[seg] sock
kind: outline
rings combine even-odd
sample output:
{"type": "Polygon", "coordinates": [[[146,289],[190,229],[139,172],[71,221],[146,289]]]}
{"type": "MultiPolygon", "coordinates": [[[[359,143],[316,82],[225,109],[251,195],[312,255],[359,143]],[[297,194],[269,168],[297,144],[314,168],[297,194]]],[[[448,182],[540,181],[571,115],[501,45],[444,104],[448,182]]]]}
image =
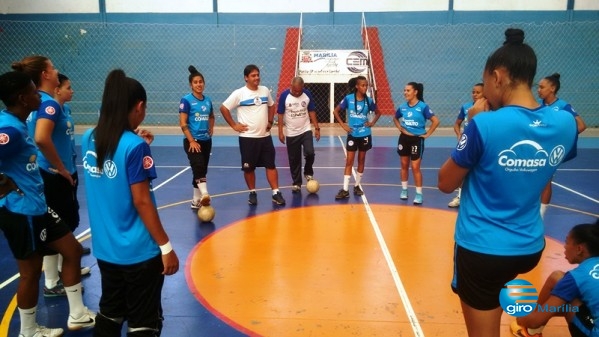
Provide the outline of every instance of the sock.
{"type": "Polygon", "coordinates": [[[58,272],[60,273],[62,272],[63,256],[60,254],[58,254],[58,258],[57,267],[58,272]]]}
{"type": "Polygon", "coordinates": [[[252,189],[248,192],[252,193],[256,193],[256,190],[254,189],[252,189]]]}
{"type": "Polygon", "coordinates": [[[202,195],[208,194],[207,185],[207,183],[206,182],[202,182],[198,184],[199,190],[201,192],[201,196],[202,195]]]}
{"type": "Polygon", "coordinates": [[[85,307],[83,303],[82,296],[82,292],[81,290],[82,286],[80,282],[72,286],[65,286],[65,289],[69,305],[69,315],[75,318],[79,318],[83,314],[85,307]]]}
{"type": "Polygon", "coordinates": [[[36,331],[37,326],[36,319],[36,314],[37,306],[32,307],[34,308],[26,309],[18,308],[21,323],[20,328],[20,333],[24,336],[33,336],[36,331]]]}
{"type": "Polygon", "coordinates": [[[48,289],[53,288],[56,286],[59,280],[58,269],[58,254],[52,255],[44,256],[43,261],[43,266],[45,277],[45,285],[48,289]]]}
{"type": "Polygon", "coordinates": [[[193,191],[193,200],[195,201],[199,201],[201,197],[202,193],[201,193],[199,188],[195,188],[194,186],[193,191]]]}
{"type": "Polygon", "coordinates": [[[462,189],[460,188],[458,188],[458,192],[457,197],[460,198],[461,198],[461,193],[462,189]]]}
{"type": "Polygon", "coordinates": [[[276,189],[272,189],[272,194],[275,195],[279,192],[279,190],[277,187],[276,189]]]}
{"type": "Polygon", "coordinates": [[[348,191],[349,189],[349,185],[350,175],[344,175],[343,184],[343,190],[348,191]]]}
{"type": "Polygon", "coordinates": [[[541,203],[540,208],[540,214],[542,219],[544,219],[544,216],[548,206],[548,204],[541,203]]]}
{"type": "Polygon", "coordinates": [[[356,179],[355,186],[359,186],[360,185],[363,174],[363,173],[358,172],[356,176],[356,179]]]}
{"type": "Polygon", "coordinates": [[[408,181],[403,181],[401,182],[402,188],[402,189],[406,190],[408,187],[408,181]]]}
{"type": "Polygon", "coordinates": [[[416,187],[416,193],[418,194],[422,194],[422,187],[416,187]]]}

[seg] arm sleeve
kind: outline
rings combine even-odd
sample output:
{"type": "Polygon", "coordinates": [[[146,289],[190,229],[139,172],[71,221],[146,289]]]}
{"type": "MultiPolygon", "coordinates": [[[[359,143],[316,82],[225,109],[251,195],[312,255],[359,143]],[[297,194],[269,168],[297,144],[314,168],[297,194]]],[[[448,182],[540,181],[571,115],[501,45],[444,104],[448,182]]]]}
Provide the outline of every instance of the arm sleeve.
{"type": "Polygon", "coordinates": [[[127,171],[129,183],[131,185],[147,180],[151,181],[157,177],[153,158],[148,144],[144,142],[141,142],[130,151],[127,157],[127,171]]]}
{"type": "Polygon", "coordinates": [[[43,118],[51,120],[56,123],[60,117],[62,113],[62,109],[56,101],[52,100],[48,100],[41,103],[37,114],[37,118],[43,118]]]}
{"type": "Polygon", "coordinates": [[[190,105],[188,101],[184,98],[182,98],[179,105],[179,113],[184,113],[189,114],[190,109],[190,105]]]}
{"type": "Polygon", "coordinates": [[[304,92],[308,97],[309,98],[308,111],[308,112],[317,110],[316,109],[314,101],[315,103],[315,101],[312,94],[309,90],[305,89],[304,92]]]}
{"type": "Polygon", "coordinates": [[[560,298],[568,303],[575,299],[580,297],[580,292],[578,286],[575,281],[574,277],[572,276],[570,272],[566,272],[563,278],[559,280],[551,292],[551,295],[555,296],[560,298]]]}
{"type": "Polygon", "coordinates": [[[430,119],[435,115],[433,111],[432,111],[428,105],[426,105],[423,111],[423,114],[426,119],[430,119]]]}
{"type": "Polygon", "coordinates": [[[15,155],[20,152],[24,144],[24,140],[20,132],[16,128],[8,126],[9,127],[0,127],[0,160],[4,160],[9,159],[15,155]]]}
{"type": "Polygon", "coordinates": [[[396,110],[395,117],[395,118],[399,120],[400,119],[404,116],[403,115],[401,111],[401,106],[396,110]]]}
{"type": "Polygon", "coordinates": [[[451,156],[455,163],[461,167],[469,169],[476,165],[483,154],[484,146],[481,136],[475,121],[472,120],[464,131],[455,149],[452,151],[451,156]]]}
{"type": "Polygon", "coordinates": [[[290,93],[288,92],[290,91],[286,90],[284,91],[283,91],[279,98],[277,109],[277,113],[280,114],[284,114],[285,112],[285,103],[287,96],[290,93]]]}

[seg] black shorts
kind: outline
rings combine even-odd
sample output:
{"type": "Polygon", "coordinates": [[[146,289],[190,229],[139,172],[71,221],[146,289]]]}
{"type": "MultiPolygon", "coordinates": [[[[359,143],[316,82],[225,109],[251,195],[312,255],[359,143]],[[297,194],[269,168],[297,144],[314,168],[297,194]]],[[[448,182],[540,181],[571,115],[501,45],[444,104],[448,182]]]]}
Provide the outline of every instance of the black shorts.
{"type": "Polygon", "coordinates": [[[13,255],[16,259],[21,260],[29,258],[33,252],[37,252],[42,255],[56,254],[46,247],[46,243],[52,242],[63,237],[71,232],[68,226],[61,219],[58,215],[50,209],[45,214],[36,216],[28,216],[12,212],[3,207],[0,210],[0,229],[3,231],[13,255]]]}
{"type": "Polygon", "coordinates": [[[464,302],[471,307],[478,310],[491,310],[500,306],[499,297],[501,291],[507,282],[511,281],[519,274],[525,273],[533,269],[538,263],[541,257],[542,250],[535,254],[514,256],[502,256],[486,254],[471,251],[459,246],[456,243],[454,255],[454,274],[452,282],[452,289],[460,298],[464,302]]]}
{"type": "Polygon", "coordinates": [[[276,168],[275,161],[275,149],[271,135],[266,137],[257,138],[243,137],[239,137],[239,143],[241,158],[242,170],[247,171],[252,171],[257,167],[264,167],[268,169],[272,169],[276,168]]]}
{"type": "Polygon", "coordinates": [[[579,311],[575,315],[572,321],[568,323],[568,328],[570,333],[572,337],[587,337],[591,336],[593,330],[596,323],[595,323],[592,315],[588,307],[584,303],[579,307],[579,311]]]}
{"type": "Polygon", "coordinates": [[[424,138],[417,136],[413,136],[402,134],[399,135],[398,142],[398,147],[397,151],[400,156],[409,156],[411,160],[416,160],[421,159],[424,151],[424,138]]]}
{"type": "Polygon", "coordinates": [[[372,148],[372,136],[370,135],[363,137],[355,137],[349,134],[348,135],[346,141],[346,150],[351,152],[360,151],[367,151],[372,148]]]}
{"type": "Polygon", "coordinates": [[[48,206],[60,215],[60,216],[73,232],[78,226],[80,221],[79,212],[79,205],[77,197],[78,177],[77,171],[72,175],[75,185],[71,185],[65,178],[58,174],[53,174],[40,169],[41,176],[44,182],[44,192],[48,206]]]}

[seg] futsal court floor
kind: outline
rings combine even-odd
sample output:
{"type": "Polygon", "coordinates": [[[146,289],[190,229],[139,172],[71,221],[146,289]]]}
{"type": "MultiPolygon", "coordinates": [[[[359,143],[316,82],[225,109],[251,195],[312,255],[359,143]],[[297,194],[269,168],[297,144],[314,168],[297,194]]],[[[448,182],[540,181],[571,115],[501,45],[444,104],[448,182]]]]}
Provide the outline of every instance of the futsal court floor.
{"type": "MultiPolygon", "coordinates": [[[[410,173],[409,201],[400,200],[399,160],[396,150],[397,134],[374,131],[373,148],[368,154],[362,184],[365,195],[337,201],[333,198],[341,187],[345,154],[338,128],[332,127],[316,144],[315,178],[321,183],[318,194],[292,194],[286,148],[275,139],[280,187],[287,204],[281,207],[273,204],[263,168],[257,169],[258,206],[247,204],[248,192],[242,175],[236,136],[215,134],[208,175],[208,185],[216,215],[212,223],[201,223],[190,208],[191,176],[180,135],[157,135],[152,150],[158,174],[154,187],[160,216],[180,259],[181,269],[177,274],[166,278],[163,294],[165,321],[162,336],[226,337],[249,336],[296,337],[373,336],[466,336],[458,298],[451,291],[454,222],[458,211],[447,207],[454,194],[442,194],[436,187],[438,169],[448,157],[456,141],[451,130],[442,130],[427,140],[422,164],[424,181],[424,205],[413,205],[414,187],[410,173]]],[[[590,129],[579,141],[578,157],[560,167],[554,178],[552,202],[545,217],[547,247],[540,263],[532,272],[518,277],[528,280],[539,290],[551,270],[572,268],[563,257],[563,241],[568,230],[575,224],[594,221],[599,211],[599,136],[590,129]]],[[[15,296],[18,275],[16,266],[5,240],[1,237],[0,305],[3,315],[0,327],[0,337],[18,336],[19,320],[15,296]]],[[[46,298],[39,296],[38,321],[46,326],[66,328],[67,298],[46,298]]],[[[92,254],[83,258],[82,265],[91,266],[91,275],[83,279],[85,304],[91,309],[97,311],[100,294],[100,272],[92,254]]],[[[83,245],[91,246],[85,195],[85,183],[81,181],[79,196],[82,222],[76,233],[83,245]]],[[[557,318],[550,321],[544,332],[544,337],[567,336],[564,320],[557,318]]],[[[508,336],[511,317],[504,313],[502,320],[502,336],[508,336]]],[[[92,336],[92,331],[66,332],[67,336],[92,336]]]]}

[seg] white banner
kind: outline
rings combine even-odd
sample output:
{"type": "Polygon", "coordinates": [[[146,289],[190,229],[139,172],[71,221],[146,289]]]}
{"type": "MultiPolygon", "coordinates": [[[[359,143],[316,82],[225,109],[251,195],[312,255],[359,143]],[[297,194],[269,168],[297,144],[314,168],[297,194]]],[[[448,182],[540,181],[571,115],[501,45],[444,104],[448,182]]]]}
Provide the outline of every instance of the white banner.
{"type": "Polygon", "coordinates": [[[333,79],[341,77],[348,78],[355,76],[362,75],[367,76],[369,66],[368,54],[366,50],[300,50],[299,54],[299,67],[298,72],[300,76],[306,77],[320,77],[320,82],[328,82],[325,78],[333,79]]]}

